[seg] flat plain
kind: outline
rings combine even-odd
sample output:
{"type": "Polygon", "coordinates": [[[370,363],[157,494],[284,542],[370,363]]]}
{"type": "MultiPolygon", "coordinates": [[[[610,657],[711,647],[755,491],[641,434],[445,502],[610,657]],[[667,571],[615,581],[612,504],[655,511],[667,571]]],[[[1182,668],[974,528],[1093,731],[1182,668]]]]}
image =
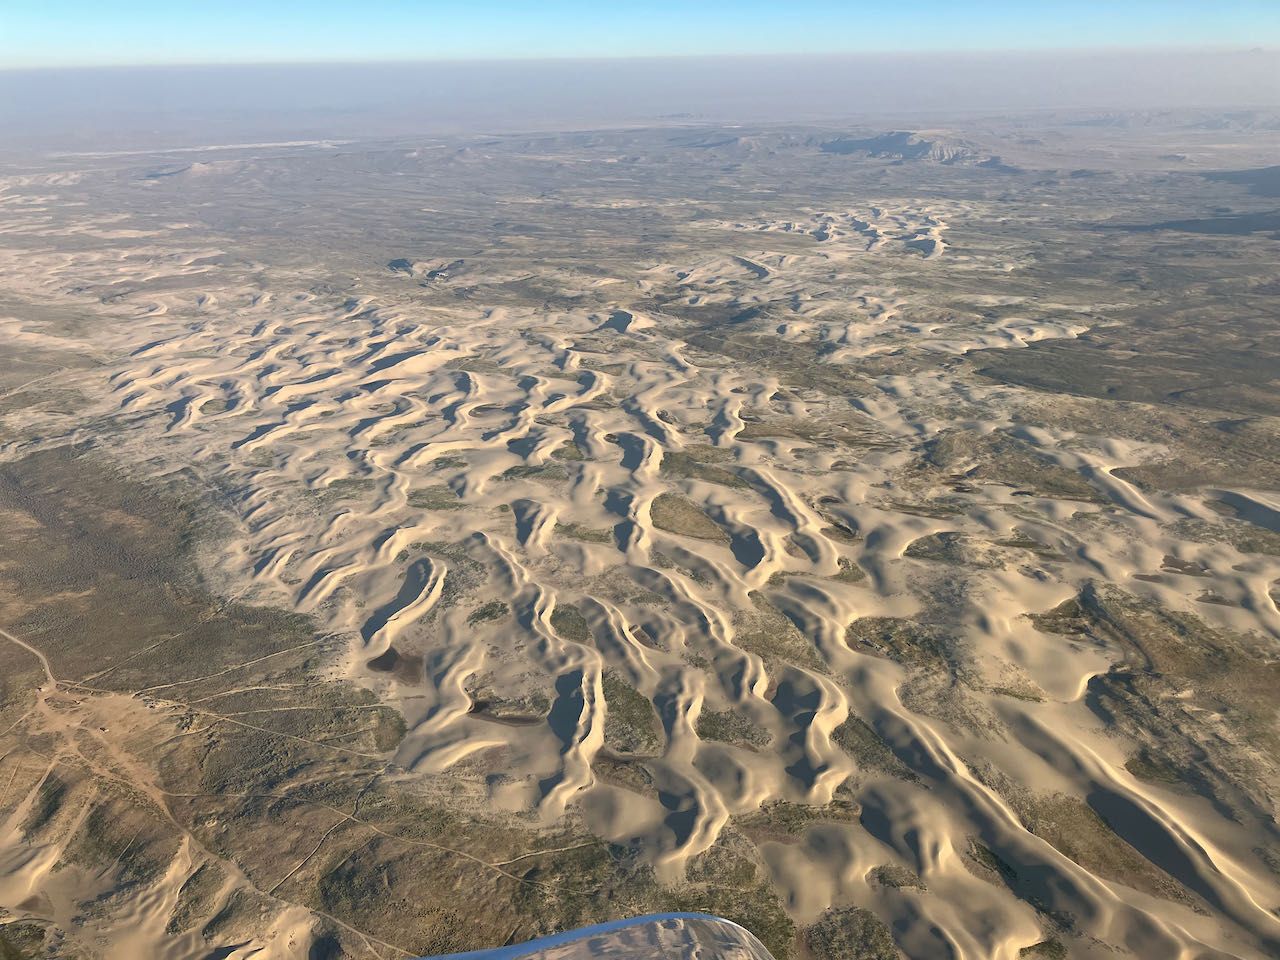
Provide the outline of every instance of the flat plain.
{"type": "Polygon", "coordinates": [[[218,145],[164,152],[3,156],[0,192],[0,957],[388,958],[474,949],[640,913],[698,909],[743,923],[781,960],[862,958],[1265,957],[1280,954],[1280,322],[1279,117],[1246,112],[1011,116],[940,128],[673,125],[557,134],[218,145]]]}

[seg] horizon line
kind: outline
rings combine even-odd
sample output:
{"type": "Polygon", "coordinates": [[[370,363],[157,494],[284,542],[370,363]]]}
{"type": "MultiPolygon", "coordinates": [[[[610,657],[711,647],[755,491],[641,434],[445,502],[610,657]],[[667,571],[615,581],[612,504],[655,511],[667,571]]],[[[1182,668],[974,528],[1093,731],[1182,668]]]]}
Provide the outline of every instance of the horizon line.
{"type": "Polygon", "coordinates": [[[353,58],[137,61],[0,65],[0,74],[64,71],[171,69],[198,68],[340,67],[588,63],[597,64],[654,61],[699,61],[886,58],[928,54],[976,58],[996,56],[1028,57],[1048,55],[1151,54],[1280,54],[1280,46],[1258,45],[1116,45],[1095,46],[990,48],[942,47],[918,47],[887,50],[855,50],[630,54],[608,55],[381,58],[353,58]]]}

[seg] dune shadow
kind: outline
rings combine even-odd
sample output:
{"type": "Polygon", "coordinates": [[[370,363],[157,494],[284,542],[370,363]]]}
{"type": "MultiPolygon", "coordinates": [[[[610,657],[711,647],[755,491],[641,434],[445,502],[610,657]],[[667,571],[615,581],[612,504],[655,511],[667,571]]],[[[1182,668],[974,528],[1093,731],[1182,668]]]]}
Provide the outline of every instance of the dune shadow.
{"type": "Polygon", "coordinates": [[[394,599],[378,608],[365,622],[361,628],[361,635],[364,642],[369,643],[373,637],[380,630],[398,613],[416,600],[429,583],[433,567],[430,560],[426,558],[420,558],[409,565],[401,586],[394,599]]]}

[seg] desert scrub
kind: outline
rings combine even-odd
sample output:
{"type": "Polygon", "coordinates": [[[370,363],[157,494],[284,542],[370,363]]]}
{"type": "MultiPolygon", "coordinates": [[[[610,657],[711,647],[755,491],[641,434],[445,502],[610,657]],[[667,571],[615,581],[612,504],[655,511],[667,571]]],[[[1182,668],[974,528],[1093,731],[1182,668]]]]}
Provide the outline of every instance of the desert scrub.
{"type": "Polygon", "coordinates": [[[607,543],[611,542],[613,535],[609,528],[601,529],[589,528],[572,522],[566,523],[557,523],[555,529],[557,535],[585,542],[600,543],[607,543]]]}
{"type": "Polygon", "coordinates": [[[557,604],[550,617],[550,624],[559,636],[566,640],[577,643],[586,643],[590,637],[588,625],[580,610],[572,604],[557,604]]]}
{"type": "Polygon", "coordinates": [[[804,930],[803,935],[806,944],[816,960],[899,960],[900,956],[889,928],[871,911],[857,907],[831,908],[814,924],[804,930]]]}
{"type": "Polygon", "coordinates": [[[930,627],[906,619],[886,617],[863,617],[853,621],[846,629],[845,640],[851,649],[869,651],[907,665],[924,666],[941,666],[949,660],[948,642],[942,634],[930,627]]]}
{"type": "Polygon", "coordinates": [[[776,960],[791,960],[795,955],[795,925],[786,913],[781,901],[765,881],[751,886],[741,887],[710,883],[705,886],[690,885],[669,894],[663,909],[675,912],[702,912],[727,919],[749,930],[763,943],[776,960]]]}
{"type": "Polygon", "coordinates": [[[881,771],[911,781],[919,779],[892,751],[882,738],[861,718],[851,715],[832,732],[832,740],[841,747],[862,767],[881,771]]]}
{"type": "Polygon", "coordinates": [[[655,499],[651,507],[651,516],[654,526],[662,530],[679,535],[708,540],[724,541],[728,539],[726,533],[690,500],[677,494],[663,493],[655,499]]]}
{"type": "Polygon", "coordinates": [[[1184,782],[1184,777],[1177,767],[1163,757],[1144,747],[1126,761],[1124,765],[1128,772],[1139,779],[1152,783],[1171,785],[1184,782]]]}
{"type": "Polygon", "coordinates": [[[755,724],[735,710],[717,711],[704,709],[697,719],[696,729],[698,736],[703,739],[739,744],[762,746],[768,743],[771,738],[769,732],[755,724]]]}
{"type": "Polygon", "coordinates": [[[611,671],[606,671],[602,678],[602,688],[606,704],[605,737],[606,745],[618,752],[635,754],[656,752],[662,745],[661,726],[653,706],[646,697],[611,671]]]}
{"type": "Polygon", "coordinates": [[[846,583],[857,583],[866,579],[866,573],[856,563],[846,558],[842,557],[838,559],[839,572],[831,578],[836,581],[846,583]]]}
{"type": "Polygon", "coordinates": [[[557,465],[534,466],[528,465],[517,465],[506,470],[498,479],[505,481],[527,479],[549,481],[558,481],[567,479],[568,475],[564,468],[557,465]]]}
{"type": "Polygon", "coordinates": [[[0,960],[22,960],[44,956],[45,931],[41,923],[19,922],[7,922],[0,924],[0,960]]]}
{"type": "Polygon", "coordinates": [[[324,506],[356,499],[368,494],[374,489],[375,484],[374,480],[367,478],[346,478],[333,481],[326,486],[315,490],[311,492],[317,505],[324,506]]]}
{"type": "Polygon", "coordinates": [[[180,888],[176,902],[170,914],[165,931],[171,934],[183,932],[193,927],[208,911],[215,896],[226,880],[222,870],[215,861],[207,861],[190,874],[180,888]]]}
{"type": "Polygon", "coordinates": [[[502,619],[509,614],[509,606],[503,601],[495,600],[484,604],[471,612],[467,618],[468,625],[473,626],[483,623],[502,619]]]}
{"type": "Polygon", "coordinates": [[[577,443],[571,441],[565,443],[551,454],[553,458],[566,461],[583,461],[588,459],[586,455],[577,443]]]}
{"type": "Polygon", "coordinates": [[[1019,952],[1019,957],[1028,960],[1067,960],[1068,951],[1065,945],[1059,940],[1054,937],[1023,948],[1019,952]]]}
{"type": "Polygon", "coordinates": [[[733,641],[738,647],[768,660],[779,660],[826,673],[827,667],[813,644],[761,591],[753,591],[750,595],[755,612],[741,614],[735,626],[736,632],[733,641]]]}
{"type": "Polygon", "coordinates": [[[429,487],[411,490],[408,494],[407,501],[409,506],[417,509],[442,510],[456,509],[462,506],[457,496],[452,489],[445,485],[437,485],[429,487]]]}
{"type": "Polygon", "coordinates": [[[693,479],[734,488],[747,488],[748,484],[737,475],[723,468],[705,463],[686,452],[669,452],[664,454],[660,468],[662,476],[671,479],[693,479]]]}
{"type": "Polygon", "coordinates": [[[736,819],[735,824],[743,833],[757,843],[768,841],[794,841],[814,822],[828,818],[830,811],[824,808],[795,803],[780,799],[766,802],[758,809],[736,819]]]}
{"type": "Polygon", "coordinates": [[[880,886],[898,889],[915,889],[923,891],[927,890],[926,884],[915,872],[904,866],[897,864],[884,864],[874,868],[869,875],[870,880],[880,886]]]}

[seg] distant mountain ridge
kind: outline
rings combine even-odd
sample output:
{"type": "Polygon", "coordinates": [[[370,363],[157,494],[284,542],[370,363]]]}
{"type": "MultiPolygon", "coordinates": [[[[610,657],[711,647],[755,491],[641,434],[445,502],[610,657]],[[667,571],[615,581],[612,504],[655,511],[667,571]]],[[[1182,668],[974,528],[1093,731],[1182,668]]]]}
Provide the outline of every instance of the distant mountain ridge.
{"type": "Polygon", "coordinates": [[[978,162],[990,159],[989,155],[982,152],[976,145],[964,140],[928,139],[915,131],[892,131],[865,138],[840,137],[821,143],[820,148],[824,153],[841,154],[863,154],[873,157],[907,160],[929,160],[946,163],[978,162]]]}

